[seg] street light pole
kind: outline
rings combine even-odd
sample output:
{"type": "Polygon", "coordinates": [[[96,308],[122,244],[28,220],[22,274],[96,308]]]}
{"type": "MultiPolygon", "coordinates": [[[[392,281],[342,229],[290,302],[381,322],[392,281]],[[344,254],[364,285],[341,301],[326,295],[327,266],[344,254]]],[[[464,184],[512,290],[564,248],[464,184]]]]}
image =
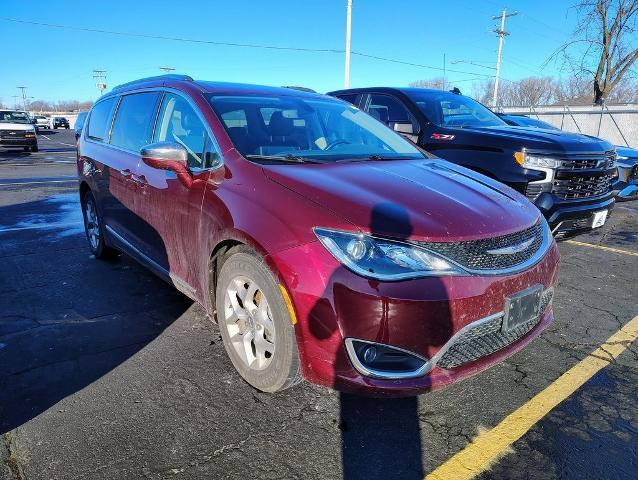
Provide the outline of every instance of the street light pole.
{"type": "Polygon", "coordinates": [[[492,103],[492,107],[497,108],[498,93],[500,70],[502,56],[502,52],[504,37],[510,33],[505,31],[505,21],[507,17],[514,16],[518,14],[518,12],[507,13],[505,9],[500,16],[493,16],[492,19],[494,20],[501,19],[500,29],[493,30],[499,35],[499,43],[497,57],[496,70],[494,86],[494,91],[492,103]]]}
{"type": "Polygon", "coordinates": [[[352,0],[347,0],[346,36],[345,59],[344,88],[349,88],[350,84],[350,64],[351,56],[350,52],[351,38],[351,22],[352,4],[352,0]]]}

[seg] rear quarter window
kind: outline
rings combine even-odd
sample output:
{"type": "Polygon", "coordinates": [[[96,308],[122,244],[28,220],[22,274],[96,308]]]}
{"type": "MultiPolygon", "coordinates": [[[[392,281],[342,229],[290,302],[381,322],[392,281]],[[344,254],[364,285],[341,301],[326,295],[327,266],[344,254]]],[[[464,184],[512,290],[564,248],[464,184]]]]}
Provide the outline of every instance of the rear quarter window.
{"type": "Polygon", "coordinates": [[[118,97],[111,97],[96,104],[92,109],[90,115],[88,127],[88,135],[91,139],[104,142],[108,137],[108,133],[114,108],[117,102],[118,97]]]}

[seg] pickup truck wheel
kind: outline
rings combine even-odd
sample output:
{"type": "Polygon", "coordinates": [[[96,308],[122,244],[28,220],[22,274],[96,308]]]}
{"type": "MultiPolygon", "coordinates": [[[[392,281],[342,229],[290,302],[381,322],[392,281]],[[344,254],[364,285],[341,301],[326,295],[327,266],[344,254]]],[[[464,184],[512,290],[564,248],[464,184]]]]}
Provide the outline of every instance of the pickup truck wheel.
{"type": "Polygon", "coordinates": [[[262,258],[243,245],[227,251],[216,281],[216,308],[218,323],[226,351],[239,374],[251,385],[257,389],[267,392],[275,392],[292,386],[301,380],[299,357],[294,329],[289,311],[277,281],[262,258]]]}
{"type": "Polygon", "coordinates": [[[30,149],[30,147],[26,146],[23,148],[25,152],[28,152],[30,149]]]}
{"type": "Polygon", "coordinates": [[[96,258],[101,259],[111,258],[118,252],[106,245],[103,224],[97,208],[97,204],[94,196],[91,191],[87,191],[82,199],[82,207],[85,231],[91,252],[96,258]]]}
{"type": "Polygon", "coordinates": [[[39,147],[36,145],[37,146],[32,146],[30,150],[32,151],[30,152],[34,152],[34,153],[39,151],[39,147]]]}

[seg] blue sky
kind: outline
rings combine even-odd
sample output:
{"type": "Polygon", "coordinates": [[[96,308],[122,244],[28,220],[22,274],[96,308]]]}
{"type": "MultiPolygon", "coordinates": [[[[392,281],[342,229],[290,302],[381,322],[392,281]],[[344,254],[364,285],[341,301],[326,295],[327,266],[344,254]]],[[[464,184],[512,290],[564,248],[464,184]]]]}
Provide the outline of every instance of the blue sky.
{"type": "MultiPolygon", "coordinates": [[[[203,79],[274,85],[304,85],[323,92],[343,87],[343,54],[232,47],[113,35],[8,22],[4,17],[69,26],[214,41],[343,50],[345,41],[345,0],[225,0],[153,0],[109,0],[101,2],[70,0],[51,2],[0,0],[0,28],[5,48],[0,70],[0,99],[11,105],[18,85],[28,86],[28,96],[47,100],[94,99],[99,95],[91,71],[96,68],[106,69],[109,87],[137,78],[161,73],[159,66],[168,65],[176,68],[176,72],[203,79]]],[[[489,0],[353,0],[352,50],[424,65],[442,67],[445,52],[448,68],[468,73],[448,72],[447,80],[469,91],[472,81],[491,74],[492,70],[464,63],[451,64],[454,59],[494,65],[498,39],[492,31],[496,23],[491,18],[505,6],[520,13],[508,20],[502,77],[513,80],[532,75],[559,75],[558,65],[541,66],[555,49],[570,36],[575,21],[572,0],[510,0],[506,3],[489,0]]],[[[404,86],[415,80],[440,76],[440,71],[364,58],[356,55],[352,57],[351,86],[387,85],[404,86]]]]}

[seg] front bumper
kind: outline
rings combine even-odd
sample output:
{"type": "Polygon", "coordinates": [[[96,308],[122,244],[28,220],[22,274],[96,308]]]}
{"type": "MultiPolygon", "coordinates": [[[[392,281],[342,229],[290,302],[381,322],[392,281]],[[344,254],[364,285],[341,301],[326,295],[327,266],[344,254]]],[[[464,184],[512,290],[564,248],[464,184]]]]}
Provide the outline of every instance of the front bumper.
{"type": "Polygon", "coordinates": [[[614,185],[614,190],[616,192],[616,201],[625,201],[638,199],[638,164],[630,164],[624,165],[618,165],[617,170],[618,174],[617,177],[617,181],[614,185]]]}
{"type": "Polygon", "coordinates": [[[556,281],[559,253],[554,243],[542,260],[527,270],[515,274],[499,276],[464,276],[434,277],[395,282],[380,282],[359,277],[341,266],[319,242],[309,244],[281,252],[269,258],[291,295],[297,316],[296,333],[304,376],[312,382],[341,390],[374,395],[414,395],[442,387],[484,370],[523,347],[543,330],[554,317],[550,303],[536,324],[522,335],[493,352],[460,364],[449,362],[443,368],[441,359],[454,343],[450,340],[478,320],[498,316],[504,309],[505,298],[532,285],[541,284],[545,290],[551,288],[556,281]],[[354,367],[344,344],[346,337],[389,345],[406,350],[427,359],[436,359],[435,366],[416,378],[382,379],[364,375],[354,367]]]}
{"type": "Polygon", "coordinates": [[[561,201],[556,200],[555,196],[549,193],[543,193],[538,197],[534,203],[544,215],[552,231],[557,238],[564,238],[588,231],[592,229],[592,221],[594,213],[605,210],[610,211],[614,205],[614,198],[612,192],[596,199],[590,200],[583,200],[561,201]]]}
{"type": "Polygon", "coordinates": [[[22,137],[13,139],[9,138],[0,138],[0,147],[5,147],[9,148],[14,147],[32,147],[37,145],[37,138],[33,137],[34,138],[26,138],[22,137]]]}

